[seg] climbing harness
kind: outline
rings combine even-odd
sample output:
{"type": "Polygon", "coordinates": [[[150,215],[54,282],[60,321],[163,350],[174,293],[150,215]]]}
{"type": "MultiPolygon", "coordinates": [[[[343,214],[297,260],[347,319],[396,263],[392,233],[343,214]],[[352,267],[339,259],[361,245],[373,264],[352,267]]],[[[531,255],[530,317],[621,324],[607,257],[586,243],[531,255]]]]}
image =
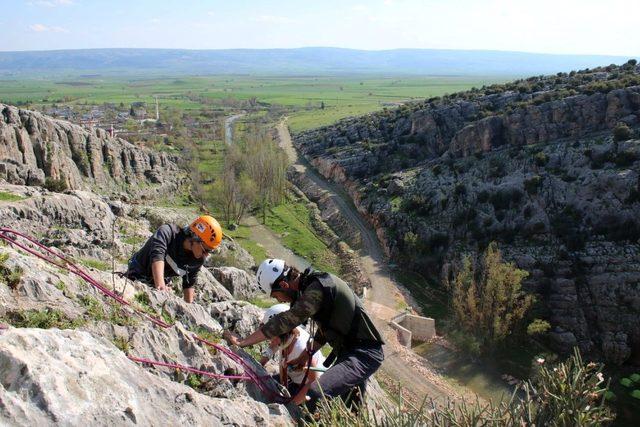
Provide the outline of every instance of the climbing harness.
{"type": "MultiPolygon", "coordinates": [[[[106,287],[68,258],[21,232],[8,228],[0,227],[0,239],[48,263],[78,276],[102,293],[141,317],[164,329],[172,327],[173,325],[158,318],[131,304],[119,295],[106,287]],[[19,242],[18,237],[24,240],[26,242],[19,242]]],[[[288,404],[293,399],[286,393],[281,391],[275,392],[268,386],[269,376],[260,376],[253,369],[242,357],[224,346],[213,343],[193,333],[192,338],[199,342],[220,352],[242,367],[244,371],[244,375],[236,375],[216,374],[183,365],[163,362],[130,356],[129,359],[135,362],[181,370],[206,376],[210,378],[236,380],[244,380],[253,382],[263,394],[277,403],[288,404]]],[[[8,328],[4,325],[0,325],[0,330],[8,328]]]]}

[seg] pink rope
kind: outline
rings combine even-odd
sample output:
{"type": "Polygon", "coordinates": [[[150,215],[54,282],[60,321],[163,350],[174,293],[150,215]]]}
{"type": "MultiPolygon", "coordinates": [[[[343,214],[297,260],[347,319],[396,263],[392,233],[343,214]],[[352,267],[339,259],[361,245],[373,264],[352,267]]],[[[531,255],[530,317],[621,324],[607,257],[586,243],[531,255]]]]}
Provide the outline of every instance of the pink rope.
{"type": "Polygon", "coordinates": [[[271,390],[262,377],[256,374],[248,363],[243,358],[232,351],[231,350],[219,345],[208,341],[194,334],[193,338],[200,342],[213,348],[221,352],[234,361],[242,366],[245,372],[260,390],[263,393],[278,403],[288,403],[293,399],[271,390]]]}
{"type": "MultiPolygon", "coordinates": [[[[172,325],[132,305],[120,296],[103,285],[76,264],[62,255],[21,232],[7,228],[0,228],[0,238],[34,256],[60,268],[77,275],[106,296],[127,307],[137,314],[164,329],[170,328],[172,325]],[[38,250],[18,242],[10,234],[21,237],[37,248],[38,250]]],[[[213,378],[247,380],[254,382],[261,391],[279,403],[288,403],[292,400],[279,393],[275,393],[266,383],[265,378],[259,376],[243,358],[227,348],[208,341],[194,334],[193,338],[202,343],[219,351],[244,368],[245,375],[231,375],[215,374],[178,364],[173,364],[130,356],[129,359],[138,362],[184,370],[213,378]]],[[[6,329],[2,324],[0,329],[6,329]]]]}
{"type": "Polygon", "coordinates": [[[153,365],[182,370],[184,371],[193,373],[212,378],[218,379],[241,380],[250,380],[251,378],[245,375],[233,375],[217,374],[197,369],[187,366],[179,364],[171,363],[167,363],[138,357],[128,356],[129,359],[135,362],[153,365]]]}
{"type": "Polygon", "coordinates": [[[0,238],[45,261],[60,268],[64,269],[80,277],[105,295],[123,305],[131,309],[139,315],[159,326],[163,328],[171,327],[171,325],[156,317],[152,316],[140,309],[134,306],[114,292],[110,290],[97,281],[80,267],[60,254],[30,237],[17,231],[5,228],[0,228],[0,238]],[[14,234],[26,240],[40,250],[45,252],[47,255],[41,253],[34,249],[16,241],[16,240],[5,233],[14,234]],[[46,255],[54,256],[59,262],[46,255]]]}

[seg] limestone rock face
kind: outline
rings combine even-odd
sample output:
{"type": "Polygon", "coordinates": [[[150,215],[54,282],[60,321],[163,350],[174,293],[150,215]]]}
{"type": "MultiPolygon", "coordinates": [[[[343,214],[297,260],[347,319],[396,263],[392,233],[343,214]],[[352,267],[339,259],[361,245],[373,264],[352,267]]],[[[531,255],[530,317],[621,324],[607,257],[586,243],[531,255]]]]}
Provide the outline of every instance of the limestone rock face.
{"type": "Polygon", "coordinates": [[[251,274],[252,274],[256,264],[256,262],[250,254],[236,242],[224,238],[220,245],[214,253],[208,257],[205,263],[207,267],[231,266],[239,268],[251,274]]]}
{"type": "Polygon", "coordinates": [[[261,293],[262,292],[254,276],[249,274],[245,271],[234,267],[219,267],[211,269],[215,278],[230,292],[231,292],[234,298],[247,300],[261,293]]]}
{"type": "MultiPolygon", "coordinates": [[[[105,339],[97,338],[86,332],[67,330],[11,329],[0,334],[0,418],[2,424],[32,426],[37,425],[175,425],[179,424],[198,425],[270,425],[269,407],[261,403],[248,400],[235,400],[231,406],[229,400],[205,396],[184,385],[153,375],[127,358],[123,353],[105,339]]],[[[280,423],[287,422],[281,417],[280,423]]]]}
{"type": "Polygon", "coordinates": [[[103,129],[87,129],[62,120],[56,120],[37,112],[0,104],[0,177],[14,184],[43,185],[46,179],[60,182],[62,186],[72,189],[98,188],[104,192],[118,192],[125,186],[128,192],[147,197],[177,189],[184,179],[177,166],[177,159],[164,153],[157,153],[134,145],[120,138],[112,138],[103,129]],[[139,188],[139,184],[149,182],[156,186],[139,188]]]}
{"type": "Polygon", "coordinates": [[[528,79],[483,91],[472,91],[447,98],[411,104],[361,117],[342,120],[334,125],[301,133],[294,138],[294,143],[321,175],[341,185],[362,215],[371,223],[388,255],[402,267],[430,274],[433,278],[447,277],[463,253],[475,252],[491,241],[497,241],[505,257],[530,273],[525,287],[537,295],[552,326],[549,337],[559,350],[568,351],[573,345],[615,364],[640,359],[640,199],[640,140],[632,138],[626,141],[615,141],[611,130],[621,122],[637,130],[640,124],[640,67],[630,64],[621,67],[528,79]]]}
{"type": "Polygon", "coordinates": [[[246,302],[240,301],[226,301],[208,305],[208,310],[215,319],[226,329],[230,329],[242,337],[247,336],[255,331],[258,327],[262,320],[264,310],[258,308],[246,302]]]}
{"type": "MultiPolygon", "coordinates": [[[[5,360],[0,356],[0,424],[21,425],[133,424],[154,425],[175,424],[180,421],[195,425],[291,425],[288,409],[280,405],[266,405],[268,399],[253,383],[223,379],[194,378],[172,369],[132,364],[125,355],[190,366],[216,374],[241,374],[244,368],[220,352],[212,349],[197,341],[194,334],[220,344],[223,326],[245,336],[257,328],[263,311],[247,303],[238,303],[206,267],[197,276],[195,303],[189,304],[183,301],[179,284],[175,288],[176,292],[160,292],[147,285],[110,274],[111,270],[124,271],[127,257],[144,243],[152,231],[152,222],[182,221],[197,214],[180,209],[167,208],[153,215],[144,213],[156,208],[116,201],[84,190],[55,193],[36,187],[13,185],[0,181],[0,192],[14,196],[16,200],[0,202],[1,225],[26,233],[74,261],[94,278],[139,309],[170,324],[170,328],[160,328],[128,308],[116,304],[78,277],[9,245],[0,245],[0,267],[4,270],[0,282],[0,323],[23,327],[68,328],[76,331],[13,329],[5,334],[18,336],[10,344],[0,341],[3,350],[12,349],[5,360]],[[34,345],[60,362],[55,365],[32,349],[34,345]],[[98,399],[92,397],[99,391],[106,397],[98,399]],[[123,362],[132,371],[125,375],[123,362]],[[34,334],[25,339],[22,330],[34,334]],[[112,366],[106,375],[100,370],[112,366]],[[80,341],[78,347],[68,341],[80,341]],[[115,353],[117,360],[109,360],[115,353]]],[[[260,376],[269,375],[248,353],[235,350],[260,376]]],[[[239,288],[247,283],[233,283],[247,273],[240,273],[228,278],[230,288],[239,288]]]]}
{"type": "MultiPolygon", "coordinates": [[[[197,277],[196,286],[198,290],[195,301],[204,306],[212,302],[217,302],[230,300],[234,298],[230,291],[217,280],[212,272],[209,268],[202,268],[197,277]]],[[[235,286],[232,282],[229,286],[235,286]]]]}

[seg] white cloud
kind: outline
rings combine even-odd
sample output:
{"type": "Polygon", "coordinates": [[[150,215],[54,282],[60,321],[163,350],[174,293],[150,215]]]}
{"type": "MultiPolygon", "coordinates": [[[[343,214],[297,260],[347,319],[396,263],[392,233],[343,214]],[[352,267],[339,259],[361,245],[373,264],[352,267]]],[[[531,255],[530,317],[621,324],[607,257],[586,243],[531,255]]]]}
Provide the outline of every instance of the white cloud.
{"type": "Polygon", "coordinates": [[[70,31],[62,27],[56,26],[46,26],[42,24],[36,23],[38,24],[33,24],[29,26],[30,29],[35,32],[46,32],[63,33],[67,33],[70,31]]]}
{"type": "Polygon", "coordinates": [[[217,14],[213,11],[208,11],[207,14],[209,16],[214,16],[217,14]]]}
{"type": "Polygon", "coordinates": [[[159,18],[151,18],[150,21],[150,23],[155,24],[161,23],[161,19],[159,18]]]}
{"type": "Polygon", "coordinates": [[[37,0],[35,1],[29,1],[27,5],[34,6],[54,7],[61,6],[67,6],[75,4],[73,0],[37,0]]]}
{"type": "Polygon", "coordinates": [[[293,20],[287,17],[282,16],[266,15],[262,15],[252,19],[256,22],[266,23],[273,24],[289,24],[294,22],[293,20]]]}
{"type": "Polygon", "coordinates": [[[41,24],[33,24],[28,27],[33,31],[38,32],[44,32],[48,30],[49,29],[45,26],[41,24]]]}
{"type": "Polygon", "coordinates": [[[352,8],[353,11],[360,12],[365,12],[369,11],[369,8],[366,6],[362,4],[357,4],[359,5],[354,5],[352,8]]]}

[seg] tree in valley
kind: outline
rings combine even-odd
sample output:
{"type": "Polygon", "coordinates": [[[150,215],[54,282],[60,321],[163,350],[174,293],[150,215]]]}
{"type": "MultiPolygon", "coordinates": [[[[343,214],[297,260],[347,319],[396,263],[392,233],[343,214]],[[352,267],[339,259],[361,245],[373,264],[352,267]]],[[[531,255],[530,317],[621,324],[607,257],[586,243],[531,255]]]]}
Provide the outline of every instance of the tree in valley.
{"type": "Polygon", "coordinates": [[[258,125],[250,127],[244,142],[239,145],[232,145],[227,148],[223,172],[216,180],[211,191],[212,197],[211,201],[222,213],[223,221],[228,224],[237,223],[254,207],[260,210],[263,223],[265,222],[267,209],[282,202],[286,191],[286,171],[288,164],[286,155],[273,140],[268,132],[258,125]]]}
{"type": "Polygon", "coordinates": [[[529,275],[526,271],[519,269],[512,263],[504,262],[496,243],[492,242],[487,248],[481,259],[476,262],[469,256],[464,256],[461,268],[450,285],[452,289],[452,306],[453,316],[457,326],[462,333],[470,335],[477,340],[476,351],[485,351],[494,346],[503,342],[515,329],[523,319],[534,301],[533,296],[527,294],[522,291],[522,281],[529,275]]]}
{"type": "Polygon", "coordinates": [[[257,207],[260,209],[263,223],[266,223],[266,212],[268,207],[274,205],[281,203],[285,195],[286,189],[286,170],[288,165],[288,161],[286,155],[263,129],[254,128],[247,139],[245,145],[246,170],[247,174],[255,184],[257,192],[257,207]]]}

